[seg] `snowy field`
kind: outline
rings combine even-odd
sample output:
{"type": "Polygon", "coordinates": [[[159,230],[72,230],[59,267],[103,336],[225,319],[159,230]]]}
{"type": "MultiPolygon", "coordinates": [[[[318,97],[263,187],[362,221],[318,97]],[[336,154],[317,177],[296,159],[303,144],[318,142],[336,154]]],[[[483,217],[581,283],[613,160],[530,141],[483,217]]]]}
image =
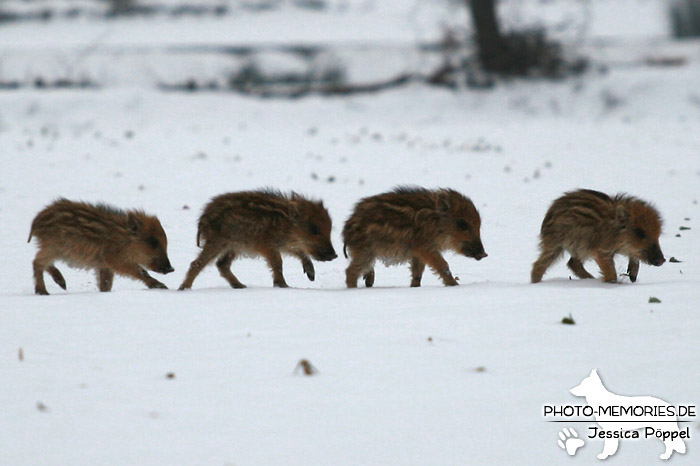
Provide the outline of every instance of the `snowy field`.
{"type": "MultiPolygon", "coordinates": [[[[596,367],[609,390],[624,395],[653,395],[674,404],[700,404],[698,335],[700,324],[700,55],[688,43],[667,49],[687,59],[681,67],[621,67],[563,82],[513,82],[489,91],[450,92],[417,86],[370,96],[259,101],[228,94],[168,94],[140,87],[82,91],[17,91],[0,93],[0,353],[0,465],[338,465],[597,464],[603,440],[585,438],[592,423],[552,423],[543,417],[543,404],[586,404],[568,392],[596,367]],[[461,286],[448,289],[427,270],[421,288],[411,289],[408,266],[377,267],[375,289],[346,290],[344,284],[345,257],[316,265],[316,282],[308,282],[297,259],[285,258],[285,275],[291,289],[275,289],[265,263],[248,259],[234,262],[233,271],[248,288],[233,291],[211,265],[187,292],[175,292],[196,253],[196,222],[202,205],[218,193],[270,186],[324,199],[334,222],[332,237],[337,252],[342,249],[341,229],[356,200],[402,184],[452,187],[471,197],[482,215],[482,240],[489,256],[480,262],[450,254],[446,257],[461,286]],[[157,277],[171,290],[146,290],[141,283],[117,276],[112,293],[98,293],[94,274],[59,266],[69,286],[66,292],[47,279],[48,297],[34,295],[30,265],[37,248],[25,241],[36,212],[59,196],[140,208],[158,215],[168,235],[173,274],[157,277]],[[637,283],[570,280],[564,260],[551,268],[540,285],[529,284],[530,266],[537,256],[538,229],[550,202],[565,191],[580,187],[631,193],[653,202],[665,219],[661,245],[668,262],[659,268],[642,265],[637,283]],[[575,427],[587,443],[572,459],[556,444],[562,427],[575,427]],[[300,359],[308,359],[320,372],[311,378],[294,371],[300,359]],[[576,325],[560,323],[571,313],[576,325]]],[[[656,464],[664,446],[659,440],[624,440],[610,464],[656,464]]],[[[696,465],[700,423],[691,419],[687,454],[672,456],[673,464],[696,465]]],[[[626,262],[618,257],[618,273],[625,272],[626,262]]]]}

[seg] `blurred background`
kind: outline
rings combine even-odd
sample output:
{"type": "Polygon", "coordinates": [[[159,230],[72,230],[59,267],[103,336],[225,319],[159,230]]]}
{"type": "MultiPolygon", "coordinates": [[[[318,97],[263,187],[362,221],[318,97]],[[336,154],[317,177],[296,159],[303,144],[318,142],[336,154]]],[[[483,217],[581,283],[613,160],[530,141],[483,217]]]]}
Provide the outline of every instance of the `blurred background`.
{"type": "Polygon", "coordinates": [[[166,0],[1,0],[0,5],[0,85],[1,89],[146,87],[178,92],[232,92],[271,97],[298,97],[311,94],[330,95],[375,92],[416,82],[454,89],[491,88],[503,77],[560,79],[588,72],[605,73],[612,67],[680,67],[697,58],[700,32],[700,0],[166,0]]]}

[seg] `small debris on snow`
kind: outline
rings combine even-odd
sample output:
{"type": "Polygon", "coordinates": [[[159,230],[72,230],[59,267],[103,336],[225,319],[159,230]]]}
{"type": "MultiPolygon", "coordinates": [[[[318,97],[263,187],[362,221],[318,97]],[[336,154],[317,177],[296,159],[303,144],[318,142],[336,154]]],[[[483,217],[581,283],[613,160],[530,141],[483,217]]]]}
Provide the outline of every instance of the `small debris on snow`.
{"type": "Polygon", "coordinates": [[[562,324],[571,325],[575,325],[576,323],[572,316],[571,312],[569,315],[569,316],[563,318],[561,322],[562,324]]]}
{"type": "Polygon", "coordinates": [[[317,374],[320,372],[306,359],[301,359],[298,363],[294,370],[294,374],[302,373],[304,375],[308,376],[312,376],[317,374]]]}
{"type": "Polygon", "coordinates": [[[669,260],[670,263],[680,263],[683,262],[679,260],[672,256],[669,260]]]}
{"type": "Polygon", "coordinates": [[[175,377],[175,373],[173,372],[168,372],[165,377],[168,379],[174,379],[175,377]]]}
{"type": "Polygon", "coordinates": [[[659,298],[655,297],[651,296],[653,297],[649,297],[648,303],[661,303],[661,300],[659,298]]]}

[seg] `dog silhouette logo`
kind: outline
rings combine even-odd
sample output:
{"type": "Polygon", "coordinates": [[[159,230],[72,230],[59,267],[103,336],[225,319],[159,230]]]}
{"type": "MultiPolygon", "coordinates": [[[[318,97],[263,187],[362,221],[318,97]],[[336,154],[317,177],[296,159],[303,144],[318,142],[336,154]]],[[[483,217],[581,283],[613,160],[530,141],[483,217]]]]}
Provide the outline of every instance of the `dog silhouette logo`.
{"type": "Polygon", "coordinates": [[[601,428],[591,427],[592,432],[589,438],[604,438],[604,445],[603,450],[597,457],[603,460],[616,453],[620,439],[635,438],[640,438],[640,429],[645,438],[654,437],[662,440],[665,446],[665,452],[659,456],[664,460],[669,459],[674,452],[685,454],[687,448],[682,438],[689,438],[688,429],[682,431],[679,427],[673,406],[661,399],[650,396],[626,396],[618,395],[606,389],[595,368],[580,384],[571,389],[570,393],[576,396],[585,398],[588,405],[592,408],[596,422],[601,428]]]}

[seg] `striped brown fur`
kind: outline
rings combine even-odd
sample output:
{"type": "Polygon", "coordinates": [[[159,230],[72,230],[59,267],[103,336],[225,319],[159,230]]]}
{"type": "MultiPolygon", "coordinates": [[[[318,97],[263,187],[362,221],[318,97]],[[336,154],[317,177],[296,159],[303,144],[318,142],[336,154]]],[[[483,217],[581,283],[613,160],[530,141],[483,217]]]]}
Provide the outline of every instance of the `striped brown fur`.
{"type": "Polygon", "coordinates": [[[345,247],[352,260],[346,271],[346,285],[351,288],[357,287],[358,276],[362,275],[367,287],[372,287],[375,278],[374,263],[377,258],[389,265],[410,262],[412,274],[411,287],[419,287],[426,264],[440,276],[446,286],[457,285],[441,252],[450,250],[478,260],[486,257],[480,237],[481,220],[478,212],[470,199],[451,189],[430,190],[417,187],[398,187],[392,191],[360,200],[356,205],[352,214],[345,224],[343,232],[345,247]]]}
{"type": "Polygon", "coordinates": [[[167,274],[173,271],[167,255],[167,237],[158,219],[139,210],[126,211],[103,204],[92,204],[84,202],[75,202],[62,198],[57,200],[38,213],[32,224],[28,242],[36,236],[39,250],[33,262],[36,294],[47,295],[43,274],[46,270],[61,288],[66,289],[65,279],[54,265],[55,261],[62,261],[72,266],[96,271],[100,291],[110,291],[115,273],[142,281],[150,288],[167,288],[163,284],[151,277],[142,266],[156,272],[167,274]]]}
{"type": "Polygon", "coordinates": [[[315,278],[315,270],[309,256],[321,261],[329,261],[337,257],[330,239],[332,224],[328,211],[321,202],[310,200],[296,193],[284,194],[278,191],[268,189],[222,194],[212,199],[205,207],[199,221],[196,244],[203,248],[199,255],[192,263],[180,290],[191,288],[193,282],[204,267],[217,258],[216,265],[222,277],[226,279],[233,288],[245,287],[230,270],[232,261],[237,257],[264,257],[271,269],[273,276],[273,286],[288,287],[282,272],[282,254],[293,255],[301,260],[304,273],[312,282],[315,278]]]}
{"type": "Polygon", "coordinates": [[[594,278],[584,267],[583,263],[589,258],[597,261],[605,282],[616,282],[617,276],[613,258],[616,253],[628,256],[628,273],[632,282],[636,281],[639,268],[639,260],[658,267],[665,262],[659,243],[659,238],[662,228],[662,220],[657,210],[647,202],[626,194],[619,194],[612,196],[593,190],[581,189],[566,194],[554,201],[546,214],[541,227],[540,242],[541,255],[533,265],[531,276],[531,282],[538,283],[548,268],[566,251],[572,256],[566,265],[580,278],[594,278]]]}

